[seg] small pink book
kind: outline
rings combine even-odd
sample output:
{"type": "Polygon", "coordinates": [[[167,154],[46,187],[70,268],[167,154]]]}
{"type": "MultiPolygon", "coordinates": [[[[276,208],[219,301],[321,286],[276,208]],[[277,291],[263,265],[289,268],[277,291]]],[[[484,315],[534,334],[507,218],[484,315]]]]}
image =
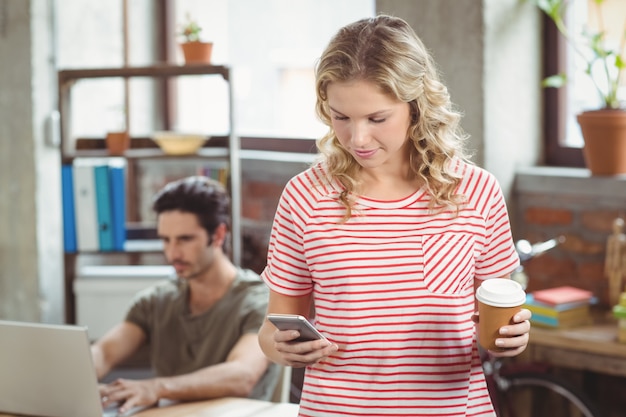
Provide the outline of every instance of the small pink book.
{"type": "Polygon", "coordinates": [[[561,286],[558,287],[534,291],[532,294],[535,300],[542,303],[554,306],[565,303],[582,302],[587,302],[591,300],[594,294],[590,291],[570,286],[561,286]]]}

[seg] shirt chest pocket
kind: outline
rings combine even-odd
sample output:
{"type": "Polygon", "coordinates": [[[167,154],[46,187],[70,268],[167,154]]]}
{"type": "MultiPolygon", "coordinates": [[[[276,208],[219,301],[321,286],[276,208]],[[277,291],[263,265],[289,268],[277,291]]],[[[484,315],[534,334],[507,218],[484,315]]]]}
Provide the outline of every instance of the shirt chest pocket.
{"type": "Polygon", "coordinates": [[[453,295],[458,294],[469,287],[473,287],[473,281],[475,262],[474,253],[474,238],[471,234],[443,233],[437,235],[423,236],[422,242],[424,277],[425,284],[431,293],[453,295]]]}

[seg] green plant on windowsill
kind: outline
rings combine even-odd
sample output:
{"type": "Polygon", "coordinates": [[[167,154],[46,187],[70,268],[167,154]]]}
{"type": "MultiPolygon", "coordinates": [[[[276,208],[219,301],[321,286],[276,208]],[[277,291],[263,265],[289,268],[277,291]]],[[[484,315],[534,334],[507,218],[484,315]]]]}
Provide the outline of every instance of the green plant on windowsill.
{"type": "MultiPolygon", "coordinates": [[[[564,16],[570,0],[529,0],[534,4],[550,18],[578,56],[582,57],[586,64],[585,73],[589,76],[602,100],[604,109],[618,109],[624,107],[618,96],[620,81],[626,67],[626,58],[624,54],[626,46],[626,19],[624,19],[624,25],[619,32],[621,39],[608,39],[608,32],[605,26],[603,5],[606,0],[594,0],[590,2],[594,7],[598,17],[598,29],[594,31],[586,29],[578,36],[570,31],[565,23],[564,16]]],[[[566,74],[557,74],[547,77],[543,82],[544,87],[562,87],[567,81],[566,74]]]]}

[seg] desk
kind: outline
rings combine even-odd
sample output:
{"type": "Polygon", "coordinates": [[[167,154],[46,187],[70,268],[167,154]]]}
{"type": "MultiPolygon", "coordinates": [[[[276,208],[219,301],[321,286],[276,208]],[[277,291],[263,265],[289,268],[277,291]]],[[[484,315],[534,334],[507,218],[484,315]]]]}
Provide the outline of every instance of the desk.
{"type": "Polygon", "coordinates": [[[560,367],[601,373],[615,376],[626,377],[626,344],[617,342],[617,323],[598,324],[569,329],[548,329],[533,327],[530,333],[530,339],[527,351],[528,358],[533,361],[544,362],[560,367]]]}
{"type": "MultiPolygon", "coordinates": [[[[133,417],[296,417],[298,414],[298,405],[289,403],[276,403],[264,401],[240,398],[224,398],[204,401],[183,403],[147,409],[143,411],[133,415],[133,417]]],[[[0,417],[16,417],[1,413],[0,417]]]]}

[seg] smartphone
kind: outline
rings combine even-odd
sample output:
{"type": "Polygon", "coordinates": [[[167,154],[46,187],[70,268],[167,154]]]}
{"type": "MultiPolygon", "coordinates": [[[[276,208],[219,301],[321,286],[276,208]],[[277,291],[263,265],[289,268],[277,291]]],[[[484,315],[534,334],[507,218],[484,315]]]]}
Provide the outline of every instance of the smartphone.
{"type": "Polygon", "coordinates": [[[320,339],[326,339],[305,317],[300,315],[280,314],[268,314],[268,320],[274,324],[279,330],[296,330],[300,333],[300,337],[294,340],[298,342],[315,340],[320,339]]]}

